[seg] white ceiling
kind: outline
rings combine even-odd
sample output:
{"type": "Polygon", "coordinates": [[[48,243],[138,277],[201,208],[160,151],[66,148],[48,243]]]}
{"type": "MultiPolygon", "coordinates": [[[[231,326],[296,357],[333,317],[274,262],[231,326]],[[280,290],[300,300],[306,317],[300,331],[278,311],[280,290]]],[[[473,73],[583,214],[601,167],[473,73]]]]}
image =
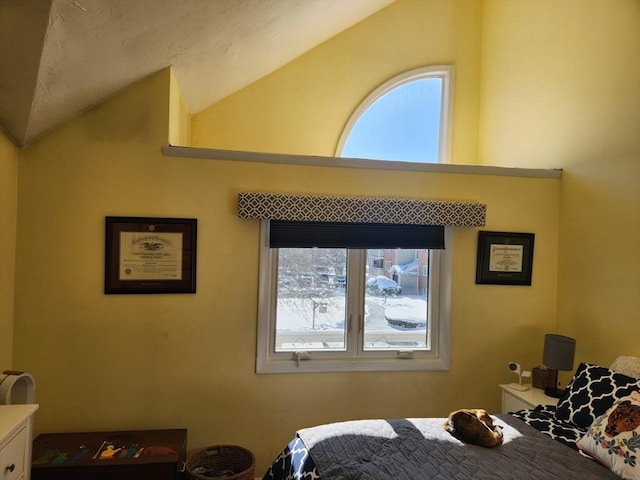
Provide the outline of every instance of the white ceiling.
{"type": "Polygon", "coordinates": [[[18,145],[24,145],[73,116],[121,90],[133,82],[172,64],[190,111],[195,113],[275,70],[305,52],[388,5],[395,0],[0,0],[0,124],[18,145]]]}

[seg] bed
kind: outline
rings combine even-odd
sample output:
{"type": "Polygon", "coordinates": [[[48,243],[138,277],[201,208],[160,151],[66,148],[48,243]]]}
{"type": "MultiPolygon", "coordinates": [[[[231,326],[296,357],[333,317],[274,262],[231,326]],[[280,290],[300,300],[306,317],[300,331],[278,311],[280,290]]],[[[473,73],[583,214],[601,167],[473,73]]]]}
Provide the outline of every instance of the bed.
{"type": "Polygon", "coordinates": [[[621,479],[640,480],[640,415],[640,388],[640,359],[633,357],[620,357],[610,368],[582,362],[578,367],[572,380],[556,406],[539,406],[534,409],[493,416],[494,423],[502,427],[504,438],[503,444],[492,449],[463,443],[444,430],[445,418],[372,419],[341,422],[301,429],[276,458],[262,480],[348,480],[497,479],[538,480],[542,479],[583,480],[621,479]]]}

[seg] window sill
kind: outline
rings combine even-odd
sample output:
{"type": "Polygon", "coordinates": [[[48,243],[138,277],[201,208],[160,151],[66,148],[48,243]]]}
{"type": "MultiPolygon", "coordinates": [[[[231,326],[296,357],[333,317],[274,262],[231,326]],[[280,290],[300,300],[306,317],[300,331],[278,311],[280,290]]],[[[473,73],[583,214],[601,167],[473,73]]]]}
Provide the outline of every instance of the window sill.
{"type": "Polygon", "coordinates": [[[257,365],[256,373],[261,374],[287,373],[358,372],[391,371],[437,371],[450,370],[450,359],[438,358],[421,358],[403,358],[357,359],[302,359],[298,362],[293,359],[272,360],[265,363],[257,365]]]}

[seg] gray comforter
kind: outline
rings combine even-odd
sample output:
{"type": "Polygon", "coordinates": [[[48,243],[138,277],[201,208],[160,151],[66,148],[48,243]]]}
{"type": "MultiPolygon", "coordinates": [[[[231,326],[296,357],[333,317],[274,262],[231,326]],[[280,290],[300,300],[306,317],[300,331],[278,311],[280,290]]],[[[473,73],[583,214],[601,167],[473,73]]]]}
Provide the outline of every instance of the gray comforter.
{"type": "Polygon", "coordinates": [[[547,479],[570,480],[589,480],[620,479],[612,472],[509,415],[499,415],[495,423],[503,427],[504,445],[490,449],[464,444],[453,437],[443,429],[444,418],[430,418],[387,420],[363,420],[330,424],[300,430],[298,434],[309,450],[322,480],[420,480],[443,479],[542,480],[547,479]]]}

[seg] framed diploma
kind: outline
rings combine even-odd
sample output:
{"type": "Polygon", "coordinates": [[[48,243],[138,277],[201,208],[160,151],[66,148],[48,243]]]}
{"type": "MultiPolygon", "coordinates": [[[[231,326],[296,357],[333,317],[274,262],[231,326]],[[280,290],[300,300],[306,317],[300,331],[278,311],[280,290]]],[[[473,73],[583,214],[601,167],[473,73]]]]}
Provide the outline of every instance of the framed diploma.
{"type": "Polygon", "coordinates": [[[533,252],[535,235],[530,233],[515,233],[480,231],[478,238],[476,278],[476,284],[525,285],[531,285],[533,252]]]}
{"type": "Polygon", "coordinates": [[[171,293],[196,293],[196,267],[197,219],[130,217],[106,217],[105,268],[105,294],[148,294],[171,293]]]}

